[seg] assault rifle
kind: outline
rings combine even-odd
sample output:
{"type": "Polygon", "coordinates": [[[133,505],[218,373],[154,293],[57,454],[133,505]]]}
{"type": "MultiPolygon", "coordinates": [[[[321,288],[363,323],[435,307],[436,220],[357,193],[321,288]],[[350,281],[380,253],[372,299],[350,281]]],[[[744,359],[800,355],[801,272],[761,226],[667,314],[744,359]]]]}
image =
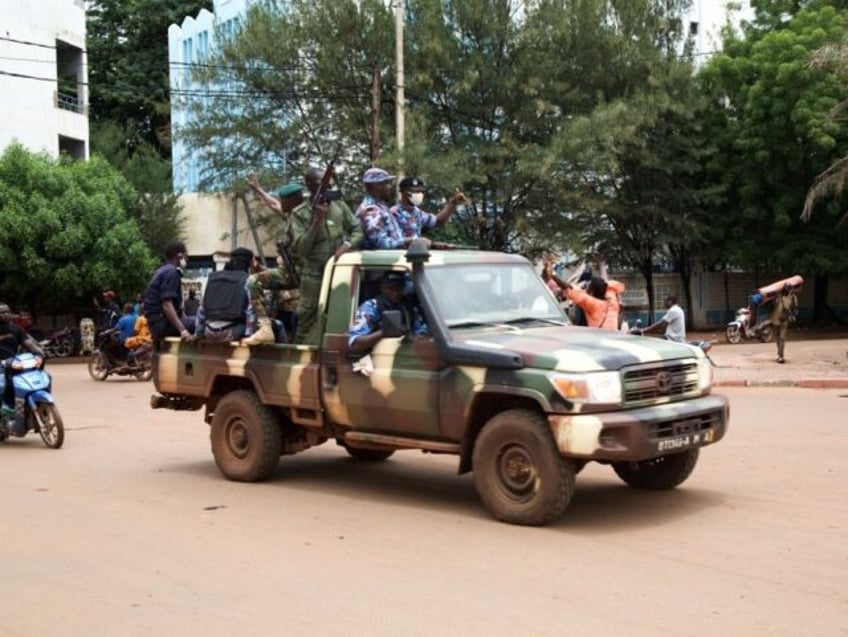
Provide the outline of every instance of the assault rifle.
{"type": "Polygon", "coordinates": [[[312,207],[319,203],[330,203],[334,201],[342,200],[342,193],[338,190],[331,190],[330,185],[335,173],[335,165],[338,160],[340,145],[338,145],[332,157],[328,163],[323,174],[320,182],[311,202],[312,207]]]}

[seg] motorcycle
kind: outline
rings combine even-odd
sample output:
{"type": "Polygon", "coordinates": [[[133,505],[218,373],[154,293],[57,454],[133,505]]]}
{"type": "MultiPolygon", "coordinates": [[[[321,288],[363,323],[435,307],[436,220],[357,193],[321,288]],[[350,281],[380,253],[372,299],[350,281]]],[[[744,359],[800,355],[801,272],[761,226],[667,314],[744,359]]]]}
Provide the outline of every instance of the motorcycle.
{"type": "Polygon", "coordinates": [[[117,330],[113,328],[100,332],[97,337],[96,349],[88,360],[88,373],[94,380],[103,381],[110,375],[125,376],[133,376],[140,381],[149,381],[153,376],[152,361],[153,348],[152,344],[145,344],[137,348],[126,351],[125,357],[121,355],[122,345],[117,341],[118,335],[117,330]]]}
{"type": "Polygon", "coordinates": [[[752,339],[756,338],[762,342],[770,342],[774,335],[772,326],[768,318],[760,321],[752,325],[754,315],[750,307],[742,307],[737,310],[735,320],[727,324],[725,332],[727,342],[731,344],[738,344],[743,338],[752,339]]]}
{"type": "MultiPolygon", "coordinates": [[[[699,348],[713,367],[717,367],[709,353],[716,341],[712,340],[702,340],[692,340],[686,341],[686,344],[699,348]]],[[[644,336],[644,331],[641,325],[641,319],[637,319],[634,327],[629,329],[628,333],[632,335],[644,336]]]]}
{"type": "Polygon", "coordinates": [[[39,340],[39,344],[47,357],[52,358],[56,357],[61,358],[70,356],[74,353],[75,347],[75,342],[71,329],[65,327],[54,331],[45,336],[42,340],[39,340]]]}
{"type": "MultiPolygon", "coordinates": [[[[21,353],[6,361],[1,365],[9,365],[13,373],[12,378],[15,394],[15,415],[10,417],[0,416],[0,442],[10,436],[23,437],[29,431],[38,432],[47,447],[57,449],[62,446],[64,439],[64,428],[62,420],[51,393],[52,380],[50,376],[43,368],[44,358],[28,353],[21,353]]],[[[0,392],[5,386],[5,369],[0,375],[0,392]]]]}

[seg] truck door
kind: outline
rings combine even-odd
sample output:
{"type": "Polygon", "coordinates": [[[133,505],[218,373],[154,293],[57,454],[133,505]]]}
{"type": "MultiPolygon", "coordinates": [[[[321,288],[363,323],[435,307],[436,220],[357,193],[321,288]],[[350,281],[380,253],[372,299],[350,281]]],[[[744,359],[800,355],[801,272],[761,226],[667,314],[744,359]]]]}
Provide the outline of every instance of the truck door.
{"type": "Polygon", "coordinates": [[[370,352],[373,370],[369,376],[355,372],[347,346],[347,330],[360,303],[376,294],[378,289],[374,284],[386,267],[374,270],[364,269],[355,271],[349,287],[357,292],[346,297],[350,307],[345,311],[336,306],[336,318],[340,312],[347,317],[342,331],[342,322],[331,320],[335,310],[331,299],[324,345],[323,387],[325,408],[330,420],[357,430],[368,430],[412,436],[439,437],[441,432],[439,418],[439,365],[436,344],[432,338],[413,338],[409,336],[381,339],[370,352]]]}

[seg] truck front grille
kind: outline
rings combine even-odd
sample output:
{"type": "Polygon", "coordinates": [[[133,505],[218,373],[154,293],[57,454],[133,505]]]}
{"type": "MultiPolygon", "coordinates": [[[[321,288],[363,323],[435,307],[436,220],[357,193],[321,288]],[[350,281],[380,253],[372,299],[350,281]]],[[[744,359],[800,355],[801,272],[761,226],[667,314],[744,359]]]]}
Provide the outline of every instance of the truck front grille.
{"type": "Polygon", "coordinates": [[[625,368],[623,379],[625,406],[630,407],[645,404],[660,400],[666,401],[683,399],[698,394],[698,367],[696,362],[672,362],[667,364],[642,365],[625,368]]]}

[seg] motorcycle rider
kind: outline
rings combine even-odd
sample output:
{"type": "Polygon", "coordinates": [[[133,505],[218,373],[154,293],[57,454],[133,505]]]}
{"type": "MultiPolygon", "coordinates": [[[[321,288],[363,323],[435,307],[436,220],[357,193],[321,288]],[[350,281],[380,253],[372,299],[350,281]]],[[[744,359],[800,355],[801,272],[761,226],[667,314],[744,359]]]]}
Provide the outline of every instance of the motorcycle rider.
{"type": "Polygon", "coordinates": [[[16,355],[21,346],[44,359],[44,352],[33,338],[19,326],[11,321],[11,309],[5,302],[0,302],[0,360],[3,364],[5,379],[4,391],[0,411],[4,419],[14,417],[15,412],[14,401],[14,389],[12,377],[13,375],[11,367],[8,363],[10,359],[16,355]]]}
{"type": "Polygon", "coordinates": [[[663,328],[665,328],[664,337],[668,340],[685,343],[686,341],[685,316],[684,312],[677,302],[677,298],[673,295],[670,295],[665,298],[666,313],[655,323],[641,330],[643,334],[663,328]]]}

